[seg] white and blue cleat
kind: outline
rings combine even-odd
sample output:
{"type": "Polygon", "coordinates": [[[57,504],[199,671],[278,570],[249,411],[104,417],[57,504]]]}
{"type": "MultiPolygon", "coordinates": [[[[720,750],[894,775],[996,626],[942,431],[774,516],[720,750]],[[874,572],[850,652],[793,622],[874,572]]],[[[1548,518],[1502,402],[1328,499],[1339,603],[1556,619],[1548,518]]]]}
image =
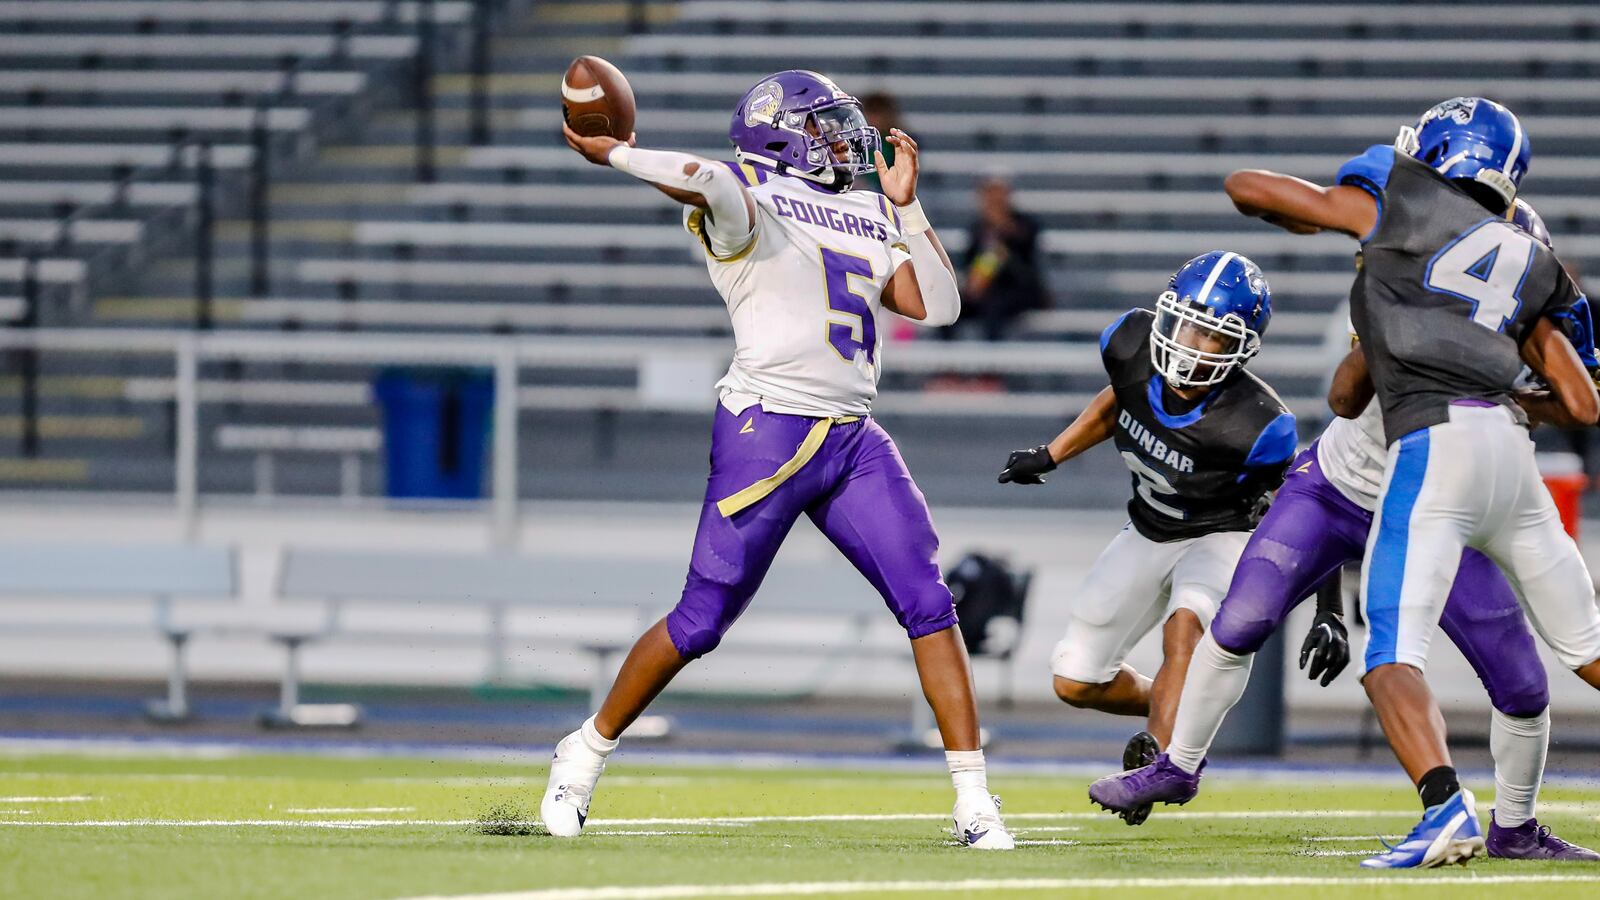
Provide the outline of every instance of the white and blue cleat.
{"type": "Polygon", "coordinates": [[[1426,810],[1421,820],[1400,844],[1385,845],[1389,850],[1360,863],[1363,868],[1383,869],[1392,868],[1429,868],[1452,863],[1463,863],[1484,850],[1485,840],[1475,809],[1475,799],[1470,791],[1463,788],[1444,802],[1426,810]]]}
{"type": "Polygon", "coordinates": [[[1015,848],[1015,841],[1002,820],[999,811],[1000,802],[998,797],[990,795],[986,792],[974,792],[967,796],[958,797],[953,814],[953,834],[959,845],[978,850],[1010,850],[1015,848]]]}
{"type": "Polygon", "coordinates": [[[543,824],[550,835],[565,838],[576,837],[581,833],[586,822],[593,791],[605,766],[606,759],[585,746],[581,730],[569,735],[558,744],[550,768],[547,789],[542,799],[540,811],[543,824]]]}

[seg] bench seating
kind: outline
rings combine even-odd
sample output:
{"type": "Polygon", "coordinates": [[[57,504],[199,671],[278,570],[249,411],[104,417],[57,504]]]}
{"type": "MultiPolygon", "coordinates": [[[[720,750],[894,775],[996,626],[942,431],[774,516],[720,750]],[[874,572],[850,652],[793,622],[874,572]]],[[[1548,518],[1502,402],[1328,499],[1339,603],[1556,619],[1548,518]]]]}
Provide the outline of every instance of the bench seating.
{"type": "MultiPolygon", "coordinates": [[[[0,142],[0,167],[52,168],[82,168],[126,166],[139,168],[169,164],[175,159],[174,146],[166,143],[132,143],[128,144],[63,142],[0,142]]],[[[211,149],[212,165],[220,169],[240,169],[249,165],[253,157],[253,148],[245,144],[216,144],[211,149]]],[[[177,157],[185,171],[190,171],[196,160],[197,148],[188,145],[177,157]]]]}
{"type": "MultiPolygon", "coordinates": [[[[125,244],[138,242],[142,238],[143,222],[129,220],[87,219],[72,222],[69,229],[69,241],[81,243],[106,243],[125,244]]],[[[57,241],[61,236],[62,229],[59,221],[48,219],[0,219],[0,241],[16,241],[46,244],[57,241]]]]}
{"type": "MultiPolygon", "coordinates": [[[[684,580],[685,562],[614,558],[586,560],[566,555],[489,555],[288,547],[284,549],[278,594],[284,600],[325,602],[334,610],[329,618],[336,621],[342,608],[356,603],[413,607],[420,603],[480,609],[487,616],[488,679],[495,682],[507,676],[508,614],[521,610],[575,611],[605,610],[635,613],[640,627],[665,613],[678,599],[684,580]]],[[[842,621],[859,644],[872,620],[891,620],[873,588],[853,569],[842,563],[801,565],[778,562],[769,570],[753,612],[842,621]]],[[[590,702],[597,705],[609,684],[615,662],[636,635],[586,640],[581,649],[591,657],[595,670],[590,702]]],[[[735,631],[724,646],[733,652],[767,653],[817,649],[814,644],[742,645],[735,631]]],[[[909,654],[909,647],[862,646],[856,652],[909,654]]],[[[925,707],[918,692],[913,701],[925,707]]]]}
{"type": "MultiPolygon", "coordinates": [[[[0,131],[14,132],[26,130],[49,131],[169,131],[175,129],[209,132],[243,132],[253,128],[257,117],[253,108],[139,106],[0,106],[0,131]]],[[[278,107],[267,110],[266,123],[269,130],[295,132],[306,130],[311,120],[311,114],[307,109],[278,107]]]]}
{"type": "Polygon", "coordinates": [[[226,425],[216,429],[215,442],[220,449],[256,453],[255,493],[258,498],[269,499],[275,494],[275,459],[278,454],[289,452],[338,455],[341,467],[341,497],[352,501],[360,496],[360,474],[361,456],[381,451],[383,443],[382,433],[378,428],[325,426],[226,425]]]}
{"type": "MultiPolygon", "coordinates": [[[[41,23],[136,24],[151,22],[179,25],[192,23],[309,25],[349,23],[363,25],[415,22],[422,4],[412,0],[396,3],[379,0],[203,0],[65,0],[11,0],[0,3],[0,21],[41,23]]],[[[433,19],[440,24],[459,24],[471,19],[471,3],[460,0],[440,0],[433,4],[433,19]]]]}
{"type": "MultiPolygon", "coordinates": [[[[1256,3],[1180,2],[1076,2],[1069,4],[1043,4],[1015,0],[974,4],[957,0],[923,0],[907,10],[894,3],[846,4],[800,0],[683,0],[676,13],[678,22],[740,20],[753,23],[809,25],[822,19],[845,27],[879,22],[900,28],[929,22],[953,26],[989,26],[1002,23],[1023,25],[1031,29],[1053,26],[1146,24],[1163,26],[1205,24],[1234,19],[1244,28],[1261,9],[1256,3]]],[[[1343,21],[1370,26],[1391,25],[1439,26],[1436,8],[1360,3],[1328,3],[1311,5],[1281,4],[1272,7],[1271,22],[1276,25],[1296,25],[1319,32],[1343,21]]],[[[1560,5],[1483,6],[1475,10],[1470,25],[1474,30],[1535,23],[1560,27],[1600,23],[1592,6],[1576,3],[1560,5]]]]}
{"type": "Polygon", "coordinates": [[[90,543],[39,544],[0,542],[0,599],[48,597],[54,599],[124,599],[154,604],[154,624],[171,646],[167,698],[150,704],[150,715],[163,721],[179,721],[189,717],[185,648],[192,631],[174,622],[172,605],[178,600],[233,601],[238,593],[237,567],[232,548],[192,545],[121,545],[90,543]]]}
{"type": "Polygon", "coordinates": [[[0,56],[12,60],[100,58],[114,59],[189,60],[193,59],[277,62],[289,55],[309,60],[336,57],[342,52],[357,60],[392,61],[406,60],[415,54],[416,38],[407,36],[354,35],[345,40],[333,35],[107,35],[85,34],[0,34],[0,56]]]}
{"type": "Polygon", "coordinates": [[[196,95],[207,96],[234,93],[249,95],[272,93],[288,96],[349,96],[359,94],[368,86],[366,73],[346,71],[311,71],[291,73],[229,70],[163,71],[94,69],[90,70],[0,70],[0,94],[133,94],[170,95],[176,100],[186,100],[196,95]]]}

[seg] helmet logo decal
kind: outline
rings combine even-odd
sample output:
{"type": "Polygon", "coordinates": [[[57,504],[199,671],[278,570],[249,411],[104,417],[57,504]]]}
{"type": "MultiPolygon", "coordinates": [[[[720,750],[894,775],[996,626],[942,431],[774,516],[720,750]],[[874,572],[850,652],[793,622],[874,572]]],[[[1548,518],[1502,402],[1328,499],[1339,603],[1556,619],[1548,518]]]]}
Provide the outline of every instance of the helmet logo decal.
{"type": "Polygon", "coordinates": [[[753,89],[746,107],[744,122],[747,127],[753,127],[758,124],[773,123],[782,103],[783,95],[783,88],[776,80],[765,82],[753,89]]]}
{"type": "Polygon", "coordinates": [[[1252,262],[1247,262],[1245,273],[1249,290],[1256,298],[1256,303],[1252,311],[1252,317],[1259,316],[1262,306],[1263,300],[1267,293],[1267,282],[1261,269],[1252,262]]]}
{"type": "Polygon", "coordinates": [[[1458,97],[1443,102],[1437,105],[1424,114],[1419,124],[1425,124],[1430,121],[1448,117],[1452,119],[1458,124],[1465,125],[1470,123],[1474,116],[1478,102],[1477,98],[1458,97]]]}

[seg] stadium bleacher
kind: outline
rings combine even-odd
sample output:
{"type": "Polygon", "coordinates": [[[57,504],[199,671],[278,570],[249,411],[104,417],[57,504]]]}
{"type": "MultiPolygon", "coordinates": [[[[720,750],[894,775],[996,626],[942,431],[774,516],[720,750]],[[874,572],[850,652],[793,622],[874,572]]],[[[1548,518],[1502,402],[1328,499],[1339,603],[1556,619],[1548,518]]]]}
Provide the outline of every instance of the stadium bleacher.
{"type": "MultiPolygon", "coordinates": [[[[203,203],[212,215],[245,216],[257,180],[298,170],[321,145],[353,139],[377,109],[394,106],[415,74],[424,42],[437,66],[459,67],[475,15],[474,3],[449,0],[434,2],[187,2],[48,2],[0,2],[0,296],[23,309],[6,320],[24,326],[94,324],[89,297],[137,290],[147,272],[183,268],[191,310],[200,282],[195,260],[203,203]],[[209,163],[210,176],[200,174],[202,157],[209,163]]],[[[109,486],[127,486],[127,467],[171,470],[164,406],[133,402],[122,385],[153,374],[141,361],[62,359],[17,350],[10,355],[21,387],[6,392],[3,433],[17,439],[16,456],[0,463],[0,477],[25,484],[99,483],[109,470],[109,486]],[[124,427],[94,427],[112,420],[124,427]]]]}
{"type": "MultiPolygon", "coordinates": [[[[283,55],[321,62],[296,74],[271,126],[307,143],[272,184],[270,291],[253,290],[250,229],[235,203],[217,224],[214,317],[225,328],[608,336],[696,342],[728,334],[725,320],[671,202],[582,162],[561,144],[553,85],[570,57],[587,51],[610,57],[629,75],[639,100],[641,142],[725,157],[727,113],[740,93],[774,66],[818,68],[858,95],[884,90],[898,99],[925,152],[923,198],[952,252],[962,249],[976,181],[1000,173],[1015,182],[1017,206],[1039,219],[1055,307],[1022,321],[1013,344],[974,348],[969,372],[990,373],[1016,415],[1007,434],[1034,434],[1096,388],[1093,359],[1041,371],[1018,364],[1028,343],[1090,340],[1120,309],[1148,302],[1177,263],[1222,245],[1254,257],[1275,286],[1278,314],[1258,368],[1300,409],[1319,414],[1320,360],[1350,276],[1351,245],[1335,237],[1303,240],[1240,219],[1218,187],[1233,168],[1263,165],[1318,179],[1443,96],[1482,92],[1521,112],[1539,154],[1524,189],[1551,225],[1564,258],[1582,267],[1600,265],[1600,224],[1586,200],[1600,184],[1595,151],[1600,12],[1580,3],[1471,4],[1471,17],[1441,15],[1442,4],[1326,4],[1180,3],[731,2],[535,3],[494,30],[490,143],[474,140],[470,74],[447,56],[434,80],[434,178],[416,178],[415,118],[371,82],[413,54],[419,3],[127,2],[0,3],[0,19],[27,29],[0,42],[0,232],[47,233],[53,205],[104,201],[118,167],[161,164],[174,129],[214,137],[218,171],[250,166],[251,96],[284,89],[283,55]],[[317,98],[337,98],[362,114],[319,122],[317,98]],[[815,33],[819,20],[849,35],[815,33]]],[[[184,327],[194,318],[193,262],[177,254],[153,260],[112,290],[91,284],[94,299],[73,322],[124,327],[184,327]]],[[[652,412],[626,400],[630,373],[580,370],[525,373],[525,386],[585,428],[572,397],[613,397],[605,408],[652,412]]],[[[949,395],[918,396],[953,373],[891,363],[885,376],[886,414],[959,416],[979,403],[949,395]]],[[[130,186],[117,224],[82,239],[136,241],[143,209],[193,199],[180,182],[130,186]]],[[[230,413],[244,423],[299,422],[305,413],[249,404],[230,413]]],[[[358,385],[371,369],[313,367],[298,377],[358,385]]],[[[434,19],[445,32],[471,20],[470,4],[439,0],[434,19]]],[[[373,410],[355,402],[319,422],[371,425],[373,410]]],[[[223,463],[214,477],[243,486],[250,473],[223,463]]],[[[155,436],[163,432],[159,411],[135,405],[155,436]]]]}

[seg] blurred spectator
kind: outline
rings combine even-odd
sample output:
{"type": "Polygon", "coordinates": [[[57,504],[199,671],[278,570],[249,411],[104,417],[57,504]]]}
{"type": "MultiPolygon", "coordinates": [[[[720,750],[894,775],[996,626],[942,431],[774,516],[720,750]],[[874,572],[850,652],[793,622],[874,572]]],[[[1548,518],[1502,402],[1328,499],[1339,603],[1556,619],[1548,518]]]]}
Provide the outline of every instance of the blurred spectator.
{"type": "MultiPolygon", "coordinates": [[[[894,96],[884,91],[875,91],[861,97],[862,110],[869,124],[878,130],[886,138],[893,127],[909,132],[905,125],[903,116],[898,103],[894,96]]],[[[860,177],[864,186],[875,191],[881,190],[877,176],[874,172],[860,177]]],[[[894,161],[894,146],[885,140],[882,144],[882,150],[887,164],[892,166],[894,161]]]]}
{"type": "Polygon", "coordinates": [[[969,230],[969,242],[962,266],[965,273],[962,321],[943,329],[943,336],[950,340],[964,330],[977,327],[986,341],[1005,340],[1016,319],[1026,311],[1049,307],[1049,300],[1038,258],[1038,225],[1034,220],[1013,208],[1010,184],[1003,177],[991,176],[979,183],[977,195],[977,216],[969,230]]]}

